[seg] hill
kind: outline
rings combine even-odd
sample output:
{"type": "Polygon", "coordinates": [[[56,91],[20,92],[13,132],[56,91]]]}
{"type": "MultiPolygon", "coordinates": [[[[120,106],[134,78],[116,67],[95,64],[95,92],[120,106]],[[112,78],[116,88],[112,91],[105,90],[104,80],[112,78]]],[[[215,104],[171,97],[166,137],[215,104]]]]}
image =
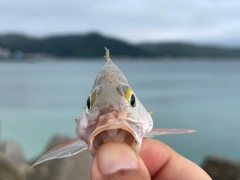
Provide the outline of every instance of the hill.
{"type": "Polygon", "coordinates": [[[225,57],[240,57],[240,47],[239,49],[235,48],[228,48],[212,46],[207,46],[199,45],[184,43],[142,43],[144,44],[140,44],[137,46],[151,53],[155,56],[159,56],[161,57],[165,56],[176,57],[225,57]]]}
{"type": "Polygon", "coordinates": [[[27,37],[27,36],[13,34],[2,36],[0,36],[0,46],[2,46],[10,49],[13,51],[19,50],[25,53],[45,53],[54,55],[58,57],[103,57],[103,48],[107,47],[111,48],[111,53],[115,56],[129,56],[133,57],[144,56],[151,56],[151,53],[144,50],[139,47],[135,46],[123,41],[112,38],[108,38],[96,33],[92,33],[85,35],[76,35],[54,36],[40,39],[27,37]]]}
{"type": "Polygon", "coordinates": [[[120,57],[127,57],[125,56],[134,57],[240,57],[240,49],[233,49],[221,47],[207,46],[202,46],[193,44],[181,43],[152,43],[132,44],[122,40],[110,37],[104,36],[98,33],[90,33],[84,35],[78,34],[74,35],[74,34],[69,35],[53,36],[42,38],[36,38],[25,36],[20,34],[16,34],[0,35],[0,46],[6,48],[10,49],[12,52],[17,51],[21,51],[25,53],[46,53],[54,56],[61,57],[103,57],[103,47],[110,47],[112,55],[120,57]]]}

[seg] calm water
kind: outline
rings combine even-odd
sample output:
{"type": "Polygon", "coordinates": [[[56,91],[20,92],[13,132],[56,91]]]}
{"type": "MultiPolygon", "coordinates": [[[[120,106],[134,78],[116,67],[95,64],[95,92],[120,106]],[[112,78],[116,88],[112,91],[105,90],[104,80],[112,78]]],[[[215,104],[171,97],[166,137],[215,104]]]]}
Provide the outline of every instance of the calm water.
{"type": "MultiPolygon", "coordinates": [[[[210,61],[203,60],[195,62],[186,61],[182,60],[181,62],[173,61],[120,61],[119,59],[114,61],[125,74],[134,90],[139,98],[145,106],[147,110],[154,112],[153,116],[155,127],[186,128],[196,129],[198,133],[177,135],[169,135],[159,136],[158,139],[164,141],[181,154],[197,163],[201,163],[204,157],[208,154],[214,154],[228,157],[234,159],[240,160],[240,61],[210,61]]],[[[75,136],[75,125],[74,118],[78,117],[85,103],[91,89],[95,77],[104,64],[104,59],[97,61],[44,62],[4,63],[0,63],[0,117],[2,122],[1,139],[13,139],[22,145],[28,158],[33,158],[41,153],[49,139],[54,133],[75,136]]]]}

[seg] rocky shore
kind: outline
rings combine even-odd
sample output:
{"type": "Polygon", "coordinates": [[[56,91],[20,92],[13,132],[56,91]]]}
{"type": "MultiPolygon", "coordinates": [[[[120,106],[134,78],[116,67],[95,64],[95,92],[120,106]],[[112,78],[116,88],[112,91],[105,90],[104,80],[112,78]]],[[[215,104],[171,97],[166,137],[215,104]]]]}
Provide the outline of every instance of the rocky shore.
{"type": "MultiPolygon", "coordinates": [[[[90,179],[90,167],[89,154],[87,150],[71,157],[60,159],[48,161],[32,168],[30,167],[36,159],[30,162],[27,161],[23,152],[19,145],[12,141],[6,141],[0,145],[0,180],[65,180],[86,180],[90,179]]],[[[240,180],[240,162],[233,161],[219,157],[213,156],[207,156],[203,163],[202,168],[215,180],[240,180]]],[[[69,137],[56,135],[50,140],[45,152],[62,143],[69,139],[69,137]]]]}
{"type": "MultiPolygon", "coordinates": [[[[71,157],[60,159],[52,160],[41,164],[31,168],[31,166],[36,159],[29,162],[27,161],[21,148],[19,145],[12,141],[7,141],[0,145],[0,180],[60,180],[86,180],[90,179],[90,172],[89,155],[88,151],[84,151],[78,154],[71,157]]],[[[45,151],[46,152],[56,146],[71,138],[64,136],[54,136],[49,142],[45,151]]]]}
{"type": "Polygon", "coordinates": [[[208,156],[203,163],[202,168],[210,175],[213,180],[240,180],[240,160],[239,162],[227,159],[222,157],[212,156],[208,156]]]}

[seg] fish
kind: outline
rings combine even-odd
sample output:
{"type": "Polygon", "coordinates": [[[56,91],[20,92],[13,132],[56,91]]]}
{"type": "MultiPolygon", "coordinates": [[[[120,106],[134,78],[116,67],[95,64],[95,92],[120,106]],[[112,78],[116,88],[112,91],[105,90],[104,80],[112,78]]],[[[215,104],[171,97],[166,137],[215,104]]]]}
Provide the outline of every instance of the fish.
{"type": "Polygon", "coordinates": [[[105,48],[106,52],[106,63],[98,74],[95,80],[91,91],[80,115],[79,119],[75,119],[76,123],[76,131],[77,137],[70,140],[54,148],[45,154],[32,165],[35,166],[49,160],[62,158],[72,156],[84,150],[88,149],[92,156],[94,156],[97,150],[101,145],[110,141],[120,141],[124,142],[133,148],[137,152],[139,152],[141,147],[143,138],[147,137],[151,138],[157,135],[166,134],[188,133],[195,132],[195,130],[187,129],[177,129],[153,128],[152,112],[148,112],[142,104],[129,84],[128,81],[123,73],[113,62],[110,57],[110,53],[109,49],[105,48]]]}

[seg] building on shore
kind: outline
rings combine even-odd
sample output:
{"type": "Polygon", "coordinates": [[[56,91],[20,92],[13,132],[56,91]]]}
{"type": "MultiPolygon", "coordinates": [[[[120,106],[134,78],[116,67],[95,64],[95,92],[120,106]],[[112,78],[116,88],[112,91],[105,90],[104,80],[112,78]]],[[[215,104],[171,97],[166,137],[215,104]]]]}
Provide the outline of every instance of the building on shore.
{"type": "Polygon", "coordinates": [[[11,56],[11,51],[10,50],[6,48],[0,47],[0,58],[10,58],[11,56]]]}

